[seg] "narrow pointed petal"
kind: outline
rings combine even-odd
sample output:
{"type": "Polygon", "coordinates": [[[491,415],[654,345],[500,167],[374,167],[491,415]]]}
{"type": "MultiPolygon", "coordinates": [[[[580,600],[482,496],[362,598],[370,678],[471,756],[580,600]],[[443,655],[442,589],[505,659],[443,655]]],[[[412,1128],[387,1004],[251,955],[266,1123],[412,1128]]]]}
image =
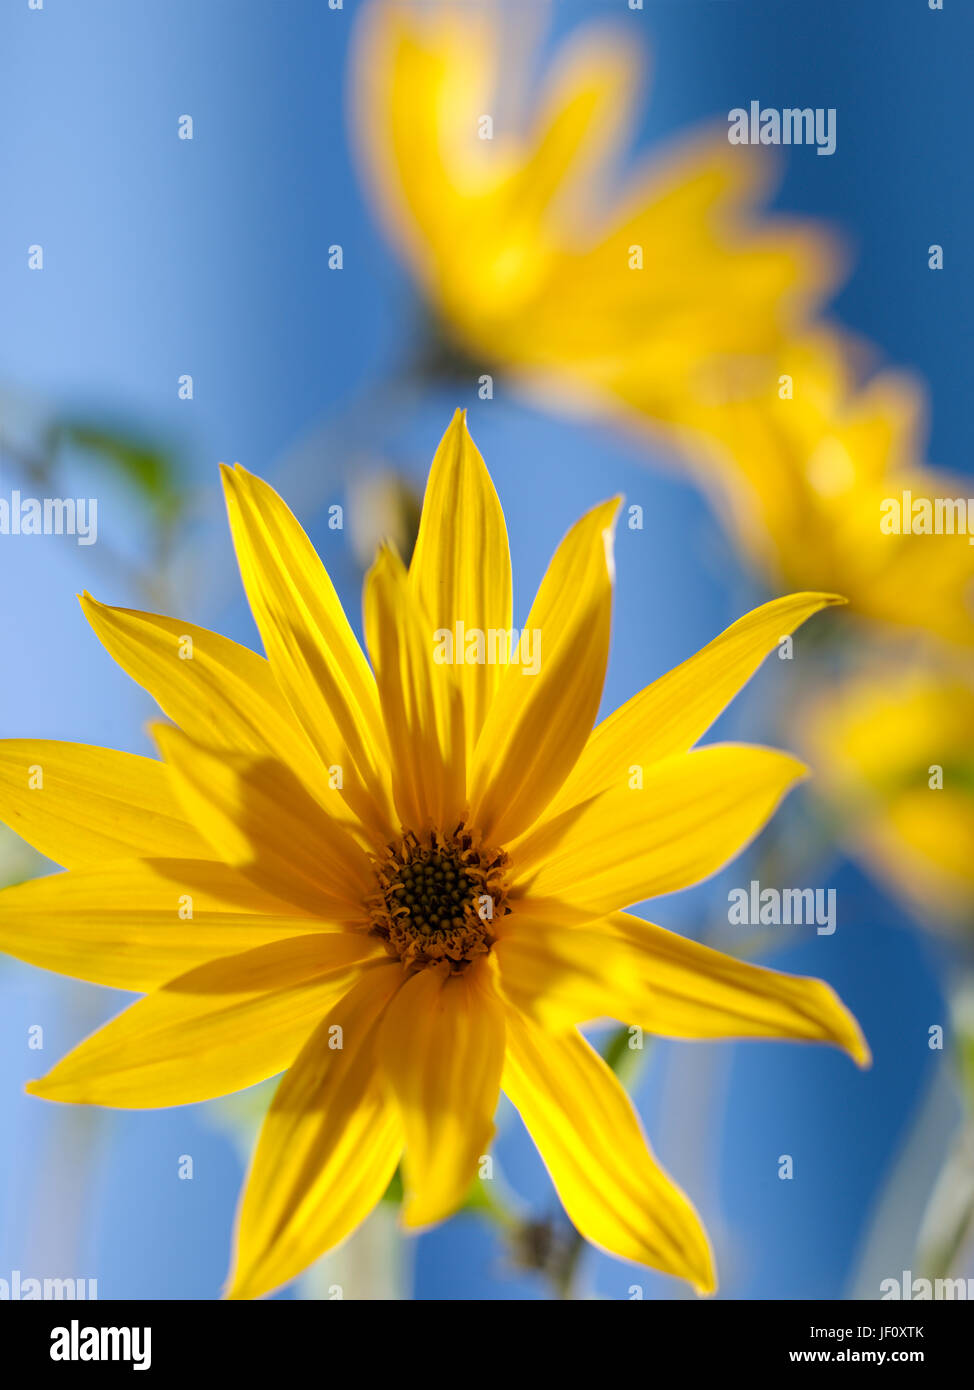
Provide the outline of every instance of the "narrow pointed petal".
{"type": "Polygon", "coordinates": [[[808,771],[797,759],[775,750],[749,746],[713,745],[665,760],[648,768],[641,788],[608,791],[540,826],[512,849],[516,884],[523,895],[556,898],[600,916],[655,896],[684,889],[712,875],[741,851],[764,826],[788,789],[808,771]]]}
{"type": "Polygon", "coordinates": [[[473,221],[472,213],[493,213],[484,198],[457,198],[455,159],[468,157],[469,148],[478,144],[473,126],[468,146],[461,117],[447,141],[443,141],[442,112],[489,111],[501,40],[492,16],[479,8],[446,6],[424,12],[422,27],[435,26],[435,41],[427,42],[402,6],[383,4],[362,9],[357,31],[358,49],[353,94],[372,193],[399,246],[405,251],[428,291],[461,299],[468,277],[460,285],[444,274],[439,254],[441,246],[461,245],[460,237],[481,239],[490,233],[473,221]]]}
{"type": "Polygon", "coordinates": [[[94,863],[152,855],[180,858],[212,858],[211,848],[188,819],[176,795],[169,770],[162,761],[93,746],[46,740],[0,740],[0,819],[37,850],[65,868],[84,867],[94,863]]]}
{"type": "Polygon", "coordinates": [[[145,992],[211,960],[310,932],[328,932],[331,924],[300,913],[291,905],[264,893],[229,865],[202,860],[128,860],[88,870],[79,869],[35,879],[0,893],[0,949],[33,965],[114,988],[145,992]]]}
{"type": "Polygon", "coordinates": [[[291,767],[301,769],[302,778],[334,815],[340,810],[341,797],[329,789],[326,771],[292,713],[267,660],[240,644],[180,619],[101,604],[88,594],[81,595],[81,606],[95,633],[113,659],[156,700],[163,712],[190,737],[205,745],[273,756],[291,767]]]}
{"type": "Polygon", "coordinates": [[[345,798],[361,819],[383,837],[389,832],[390,816],[387,756],[375,682],[328,575],[311,542],[284,502],[269,485],[239,466],[222,469],[228,513],[243,582],[270,665],[298,721],[326,767],[342,766],[345,798]]]}
{"type": "Polygon", "coordinates": [[[581,217],[593,198],[604,198],[605,162],[611,163],[630,123],[641,70],[640,58],[627,41],[610,30],[578,29],[560,50],[550,70],[539,103],[539,113],[533,143],[525,149],[525,160],[512,187],[509,214],[526,241],[530,236],[543,244],[553,202],[565,213],[571,208],[581,217]]]}
{"type": "Polygon", "coordinates": [[[715,1286],[711,1251],[700,1220],[687,1198],[657,1164],[647,1144],[634,1109],[617,1078],[578,1032],[548,1033],[513,1012],[508,1015],[508,1050],[502,1088],[518,1111],[539,1150],[568,1216],[586,1239],[614,1255],[643,1264],[690,1281],[698,1292],[711,1292],[715,1286]]]}
{"type": "Polygon", "coordinates": [[[831,987],[821,980],[799,977],[747,963],[627,914],[617,913],[599,925],[632,948],[627,989],[618,996],[617,1005],[624,1020],[659,1035],[684,1038],[777,1038],[833,1044],[845,1050],[861,1068],[870,1065],[870,1051],[856,1020],[831,987]]]}
{"type": "Polygon", "coordinates": [[[349,993],[333,1003],[282,1081],[265,1120],[241,1204],[229,1298],[255,1299],[288,1282],[326,1251],[344,1240],[381,1199],[395,1170],[402,1148],[402,1132],[397,1112],[380,1081],[375,1058],[375,1037],[381,1013],[403,978],[400,965],[393,961],[370,969],[349,993]]]}
{"type": "Polygon", "coordinates": [[[308,913],[331,921],[357,923],[365,919],[364,899],[375,889],[365,853],[342,826],[314,801],[289,769],[273,759],[204,748],[173,727],[159,724],[152,731],[174,776],[176,789],[185,809],[217,854],[252,879],[259,887],[308,913]]]}
{"type": "Polygon", "coordinates": [[[157,1108],[204,1101],[251,1086],[287,1069],[332,1001],[346,992],[361,974],[364,966],[382,956],[381,946],[367,936],[350,933],[308,935],[217,960],[174,979],[131,1006],[71,1052],[42,1079],[27,1084],[28,1092],[46,1099],[127,1108],[157,1108]]]}
{"type": "Polygon", "coordinates": [[[430,967],[409,977],[385,1013],[378,1044],[380,1062],[400,1108],[405,1139],[403,1222],[410,1227],[422,1227],[449,1216],[463,1201],[492,1136],[504,1054],[504,1011],[490,984],[485,960],[454,976],[430,967]]]}
{"type": "Polygon", "coordinates": [[[530,916],[518,911],[503,921],[505,932],[492,948],[499,967],[500,988],[505,998],[521,1012],[546,1027],[560,1029],[608,1017],[630,1019],[622,1004],[632,994],[632,954],[621,939],[614,940],[599,922],[590,929],[530,916]]]}
{"type": "Polygon", "coordinates": [[[799,593],[777,599],[749,612],[692,657],[651,684],[596,727],[563,787],[546,813],[546,819],[605,790],[627,787],[632,765],[644,767],[664,758],[688,750],[698,741],[780,641],[822,608],[846,602],[839,596],[821,593],[799,593]]]}
{"type": "Polygon", "coordinates": [[[475,820],[485,837],[501,844],[526,830],[539,816],[565,780],[590,735],[601,697],[608,653],[613,580],[612,533],[619,503],[618,498],[594,508],[573,527],[555,553],[524,627],[540,647],[538,666],[533,674],[522,664],[507,665],[477,746],[471,776],[471,803],[475,820]]]}
{"type": "Polygon", "coordinates": [[[366,639],[375,669],[392,760],[395,804],[403,824],[418,831],[430,825],[453,827],[463,818],[465,803],[465,745],[463,695],[453,667],[435,662],[435,627],[411,591],[401,559],[392,549],[384,546],[366,578],[364,602],[366,639]]]}
{"type": "MultiPolygon", "coordinates": [[[[508,632],[511,626],[511,568],[507,533],[503,512],[487,468],[468,431],[464,412],[458,410],[437,450],[427,484],[419,532],[409,571],[410,585],[435,629],[456,634],[457,623],[467,632],[508,632]]],[[[456,676],[463,694],[468,759],[472,752],[504,669],[497,662],[465,662],[456,666],[456,676]]],[[[463,646],[453,654],[458,662],[463,656],[463,646]]]]}

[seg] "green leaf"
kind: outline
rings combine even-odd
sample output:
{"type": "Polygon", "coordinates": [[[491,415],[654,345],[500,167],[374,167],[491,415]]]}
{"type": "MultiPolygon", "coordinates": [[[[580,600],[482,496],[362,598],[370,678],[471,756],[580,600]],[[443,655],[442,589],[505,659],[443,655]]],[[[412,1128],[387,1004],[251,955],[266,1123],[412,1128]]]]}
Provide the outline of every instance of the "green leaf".
{"type": "Polygon", "coordinates": [[[170,450],[160,443],[151,441],[133,430],[85,421],[68,419],[55,422],[53,436],[58,446],[83,450],[94,455],[107,469],[132,485],[160,511],[172,514],[179,510],[181,489],[175,460],[170,450]]]}

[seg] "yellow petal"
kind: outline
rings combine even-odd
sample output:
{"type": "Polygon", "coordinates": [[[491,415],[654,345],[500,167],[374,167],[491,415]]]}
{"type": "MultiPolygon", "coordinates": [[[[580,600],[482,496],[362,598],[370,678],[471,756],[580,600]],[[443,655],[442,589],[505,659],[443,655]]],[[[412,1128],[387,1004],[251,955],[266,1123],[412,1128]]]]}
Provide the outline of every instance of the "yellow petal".
{"type": "Polygon", "coordinates": [[[242,578],[270,665],[296,717],[325,766],[342,766],[345,799],[365,823],[384,839],[390,827],[387,758],[375,682],[328,575],[308,537],[281,498],[270,486],[238,465],[233,469],[222,467],[227,507],[242,578]]]}
{"type": "MultiPolygon", "coordinates": [[[[477,227],[471,227],[471,199],[459,196],[455,178],[458,163],[471,184],[471,153],[490,159],[475,131],[442,117],[446,113],[489,111],[499,44],[493,15],[468,7],[440,6],[407,13],[402,6],[383,4],[364,7],[357,30],[356,78],[353,87],[361,149],[374,198],[419,275],[448,295],[453,288],[438,258],[443,245],[459,247],[461,234],[477,235],[477,227]],[[422,28],[414,22],[418,13],[422,28]]],[[[481,209],[484,200],[477,200],[472,207],[481,209]]]]}
{"type": "Polygon", "coordinates": [[[205,962],[307,932],[326,932],[330,925],[297,912],[295,908],[264,893],[230,866],[203,860],[120,860],[104,867],[55,874],[5,889],[0,895],[0,949],[34,965],[110,987],[146,992],[205,962]]]}
{"type": "Polygon", "coordinates": [[[627,991],[616,1000],[624,1020],[659,1035],[686,1038],[779,1038],[834,1044],[847,1052],[860,1067],[869,1065],[870,1053],[857,1022],[830,986],[818,979],[800,977],[753,965],[685,938],[629,914],[616,913],[599,925],[631,948],[627,991]]]}
{"type": "Polygon", "coordinates": [[[375,1032],[381,1012],[403,977],[400,965],[392,962],[370,969],[348,994],[334,1002],[282,1081],[265,1120],[241,1204],[230,1298],[257,1298],[289,1281],[327,1250],[339,1243],[364,1219],[381,1198],[395,1170],[403,1146],[397,1111],[380,1083],[375,1060],[375,1032]]]}
{"type": "Polygon", "coordinates": [[[28,1092],[52,1100],[128,1108],[157,1108],[203,1101],[254,1085],[287,1069],[332,1001],[346,992],[362,972],[364,964],[383,955],[381,945],[363,934],[331,933],[282,941],[209,963],[176,978],[134,1004],[72,1051],[43,1078],[28,1084],[28,1092]]]}
{"type": "Polygon", "coordinates": [[[411,592],[401,559],[392,549],[384,546],[366,578],[364,599],[366,639],[376,673],[392,761],[395,802],[403,824],[418,831],[430,825],[453,828],[463,817],[465,802],[465,744],[463,698],[453,667],[435,663],[436,629],[411,592]]]}
{"type": "Polygon", "coordinates": [[[637,1022],[623,1007],[632,994],[632,955],[621,940],[613,940],[601,922],[589,929],[516,911],[502,921],[503,934],[492,949],[499,967],[500,987],[505,997],[520,1011],[548,1028],[563,1028],[607,1017],[637,1022]]]}
{"type": "Polygon", "coordinates": [[[0,819],[42,854],[69,869],[111,860],[153,855],[178,858],[212,858],[211,849],[188,820],[176,796],[168,768],[161,762],[137,755],[80,744],[31,739],[0,741],[0,819]]]}
{"type": "Polygon", "coordinates": [[[731,378],[728,362],[759,359],[779,345],[784,325],[797,322],[836,278],[839,248],[818,227],[778,219],[752,227],[754,206],[770,171],[766,151],[729,148],[725,135],[709,131],[676,142],[634,177],[605,223],[606,231],[598,243],[562,257],[545,303],[538,305],[537,354],[577,358],[583,372],[639,412],[673,421],[731,378]],[[632,276],[629,251],[639,245],[648,274],[632,276]],[[584,334],[584,311],[601,309],[587,342],[584,334]]]}
{"type": "Polygon", "coordinates": [[[677,420],[747,362],[773,351],[787,327],[805,317],[837,276],[837,256],[830,239],[803,222],[755,215],[769,151],[728,147],[725,129],[684,141],[616,187],[642,62],[632,42],[588,25],[558,48],[547,71],[534,42],[544,28],[543,7],[371,4],[362,16],[353,66],[356,123],[374,200],[446,329],[471,355],[501,362],[525,384],[574,408],[613,395],[638,411],[677,420]],[[482,113],[496,110],[500,91],[506,116],[493,141],[476,138],[482,113]],[[633,274],[632,251],[638,245],[646,270],[633,274]]]}
{"type": "Polygon", "coordinates": [[[817,773],[816,790],[838,814],[844,841],[885,887],[903,895],[922,922],[932,917],[959,925],[974,918],[974,762],[971,755],[971,732],[974,728],[974,678],[940,664],[903,663],[894,647],[883,660],[870,662],[863,672],[841,682],[830,682],[789,713],[794,733],[810,751],[817,773]],[[936,747],[936,763],[943,771],[943,786],[931,795],[931,748],[936,747]]]}
{"type": "Polygon", "coordinates": [[[760,747],[714,745],[663,760],[646,769],[641,789],[610,790],[539,826],[512,850],[515,879],[521,894],[559,899],[598,915],[689,886],[710,876],[736,855],[761,830],[789,788],[806,773],[805,766],[786,753],[760,747]]]}
{"type": "Polygon", "coordinates": [[[524,627],[540,645],[538,669],[532,674],[527,666],[508,664],[477,745],[471,779],[471,801],[475,821],[485,837],[501,844],[529,828],[562,785],[590,735],[602,693],[608,649],[613,581],[612,533],[619,504],[618,498],[595,507],[572,528],[554,555],[524,627]]]}
{"type": "MultiPolygon", "coordinates": [[[[437,450],[427,484],[419,532],[409,572],[410,585],[434,628],[456,635],[456,624],[462,623],[465,632],[509,631],[511,624],[511,566],[505,520],[491,478],[466,426],[465,412],[457,411],[437,450]]],[[[498,663],[467,662],[456,666],[456,676],[463,694],[468,758],[483,724],[503,669],[498,663]]]]}
{"type": "Polygon", "coordinates": [[[152,731],[173,774],[176,788],[183,805],[217,854],[269,893],[329,921],[358,923],[367,915],[362,903],[375,886],[365,853],[308,793],[290,770],[276,760],[204,748],[173,727],[159,724],[152,731]]]}
{"type": "Polygon", "coordinates": [[[551,213],[561,220],[574,214],[581,219],[591,214],[592,206],[583,200],[605,194],[600,176],[605,173],[604,163],[612,160],[630,124],[631,110],[643,66],[631,43],[607,27],[589,26],[576,30],[560,48],[548,74],[536,126],[511,189],[510,220],[504,222],[504,234],[544,244],[548,241],[551,213]]]}
{"type": "Polygon", "coordinates": [[[116,662],[157,701],[163,712],[188,735],[204,745],[270,755],[301,772],[302,779],[333,813],[340,814],[341,796],[329,788],[326,771],[296,722],[266,659],[238,643],[179,619],[100,604],[87,593],[81,596],[82,609],[99,639],[116,662]]]}
{"type": "Polygon", "coordinates": [[[421,1227],[447,1217],[461,1204],[493,1134],[493,1116],[497,1105],[504,1052],[504,1011],[491,986],[484,959],[457,976],[430,967],[410,977],[385,1012],[378,1043],[379,1058],[400,1109],[405,1140],[403,1222],[410,1227],[421,1227]]]}
{"type": "Polygon", "coordinates": [[[546,819],[600,792],[628,786],[632,766],[645,766],[671,755],[687,751],[699,740],[776,644],[822,608],[845,601],[836,595],[802,592],[774,600],[746,614],[695,655],[651,684],[597,726],[557,797],[546,813],[546,819]]]}
{"type": "Polygon", "coordinates": [[[710,1292],[716,1287],[708,1239],[690,1202],[656,1164],[627,1095],[609,1068],[577,1032],[551,1034],[511,1012],[508,1016],[507,1057],[502,1085],[536,1143],[568,1216],[587,1240],[619,1257],[647,1265],[690,1281],[699,1292],[710,1292]]]}

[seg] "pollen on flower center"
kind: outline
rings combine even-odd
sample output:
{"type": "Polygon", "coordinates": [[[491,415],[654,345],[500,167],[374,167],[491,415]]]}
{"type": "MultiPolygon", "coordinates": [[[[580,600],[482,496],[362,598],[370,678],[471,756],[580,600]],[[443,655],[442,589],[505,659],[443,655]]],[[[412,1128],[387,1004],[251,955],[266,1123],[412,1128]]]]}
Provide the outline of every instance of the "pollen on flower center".
{"type": "Polygon", "coordinates": [[[496,937],[491,926],[511,909],[506,904],[507,854],[484,846],[475,833],[461,825],[449,835],[434,829],[421,835],[408,831],[374,860],[378,891],[370,900],[373,934],[382,938],[388,951],[412,969],[446,961],[455,974],[463,970],[473,959],[488,952],[496,937]]]}

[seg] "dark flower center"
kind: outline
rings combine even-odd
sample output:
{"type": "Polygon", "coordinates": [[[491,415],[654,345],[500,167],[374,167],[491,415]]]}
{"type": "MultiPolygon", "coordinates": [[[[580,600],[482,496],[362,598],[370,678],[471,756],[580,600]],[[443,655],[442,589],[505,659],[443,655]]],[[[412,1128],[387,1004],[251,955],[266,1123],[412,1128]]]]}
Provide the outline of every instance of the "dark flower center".
{"type": "Polygon", "coordinates": [[[461,825],[449,835],[435,830],[419,836],[409,831],[374,861],[379,892],[370,900],[373,933],[384,940],[387,950],[412,969],[446,961],[454,972],[462,971],[476,956],[487,953],[496,938],[492,928],[498,918],[508,913],[505,873],[508,861],[505,853],[484,847],[475,834],[461,825]]]}

